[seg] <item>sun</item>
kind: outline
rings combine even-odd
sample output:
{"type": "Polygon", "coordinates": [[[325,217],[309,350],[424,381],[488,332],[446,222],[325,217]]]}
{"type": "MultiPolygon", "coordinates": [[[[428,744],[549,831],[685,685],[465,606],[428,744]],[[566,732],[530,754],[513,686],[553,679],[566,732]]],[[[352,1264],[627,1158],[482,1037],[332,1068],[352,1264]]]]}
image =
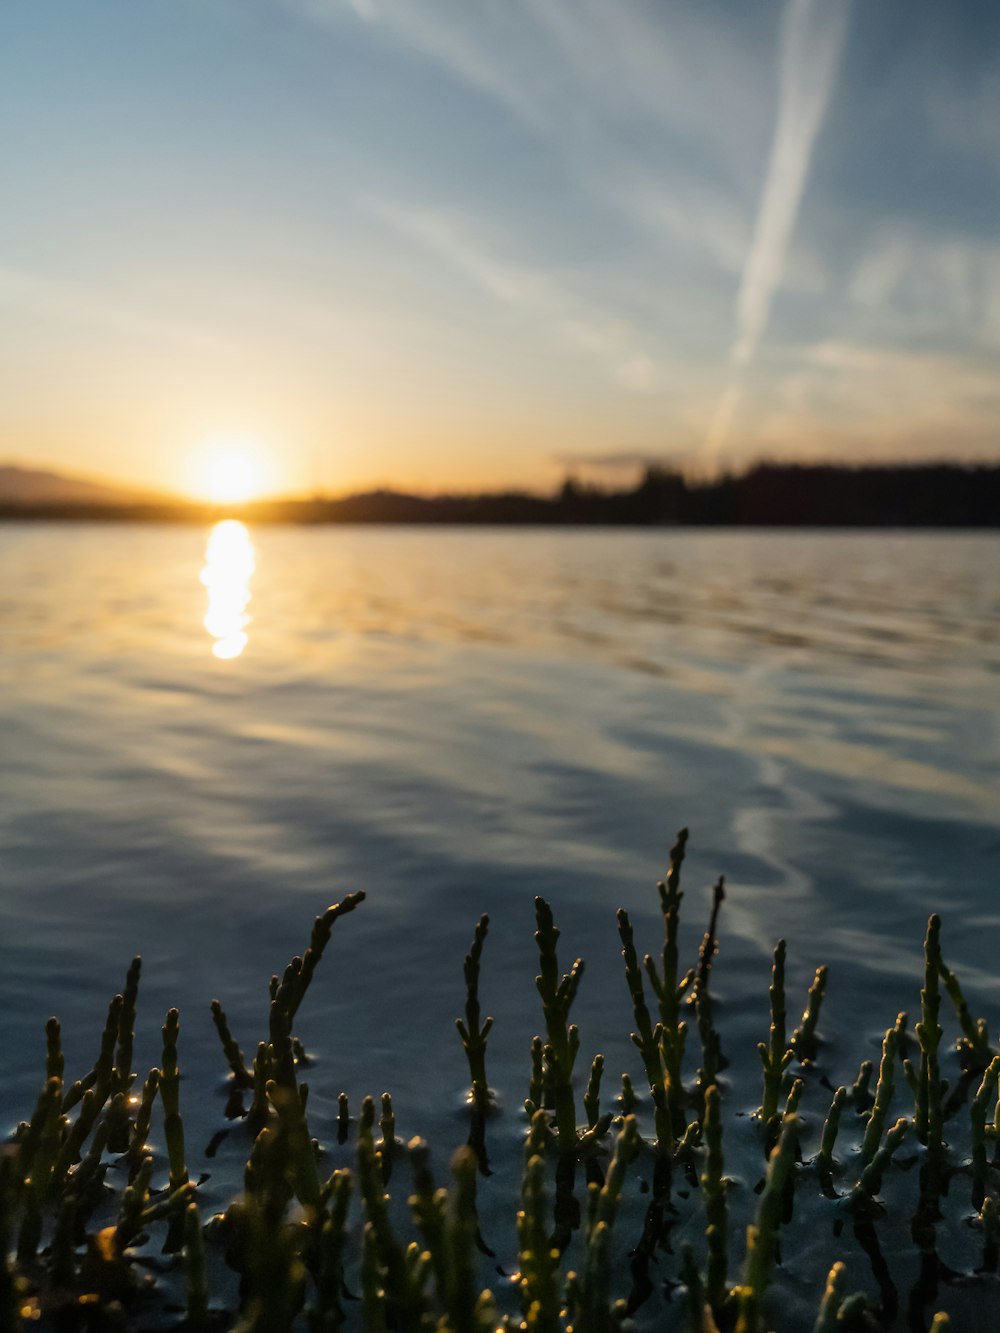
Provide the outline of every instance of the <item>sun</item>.
{"type": "Polygon", "coordinates": [[[241,503],[250,499],[258,492],[260,483],[259,469],[254,460],[248,454],[237,451],[219,452],[207,460],[205,467],[205,489],[210,499],[218,503],[241,503]]]}
{"type": "Polygon", "coordinates": [[[219,505],[233,505],[245,503],[257,498],[268,488],[269,470],[265,453],[259,445],[252,441],[209,441],[197,450],[198,493],[213,503],[219,505]]]}

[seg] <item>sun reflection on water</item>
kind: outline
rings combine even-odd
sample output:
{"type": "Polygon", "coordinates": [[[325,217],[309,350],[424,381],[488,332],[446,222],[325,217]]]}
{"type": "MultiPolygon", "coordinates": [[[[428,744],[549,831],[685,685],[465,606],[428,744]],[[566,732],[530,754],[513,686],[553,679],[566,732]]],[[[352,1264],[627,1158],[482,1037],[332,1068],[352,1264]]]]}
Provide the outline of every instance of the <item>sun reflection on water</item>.
{"type": "Polygon", "coordinates": [[[205,564],[200,576],[208,594],[208,606],[203,622],[205,628],[215,641],[212,650],[214,657],[225,660],[234,659],[242,653],[248,642],[246,628],[252,620],[246,609],[251,598],[250,582],[255,566],[255,555],[248,528],[239,520],[227,519],[216,524],[210,534],[206,551],[205,564]]]}

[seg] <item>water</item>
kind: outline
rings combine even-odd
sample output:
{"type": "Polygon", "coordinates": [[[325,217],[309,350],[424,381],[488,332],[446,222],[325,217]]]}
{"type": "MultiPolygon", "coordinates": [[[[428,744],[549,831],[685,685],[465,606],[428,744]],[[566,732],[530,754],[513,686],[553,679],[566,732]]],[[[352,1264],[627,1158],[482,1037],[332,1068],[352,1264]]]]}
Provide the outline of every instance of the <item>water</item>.
{"type": "Polygon", "coordinates": [[[617,905],[631,910],[642,947],[656,948],[656,880],[677,827],[690,825],[684,947],[697,948],[716,874],[729,881],[718,974],[723,1032],[748,1071],[747,1109],[755,1105],[753,1041],[766,1033],[769,954],[778,935],[789,938],[791,986],[803,993],[818,962],[832,969],[823,1027],[834,1078],[847,1079],[903,1005],[915,1011],[925,917],[943,911],[946,954],[995,1030],[999,1017],[997,876],[1000,845],[1000,543],[995,536],[271,528],[219,536],[190,528],[12,525],[0,528],[0,884],[3,1126],[27,1112],[41,1078],[44,1018],[61,1016],[71,1074],[89,1069],[104,1007],[135,951],[145,956],[137,1068],[155,1062],[162,1011],[180,1003],[191,1167],[211,1167],[208,1202],[225,1203],[244,1144],[206,1164],[199,1149],[221,1122],[223,1064],[208,1017],[208,1000],[220,995],[245,1050],[264,1034],[267,978],[305,945],[312,915],[351,889],[366,889],[366,904],[339,925],[302,1015],[300,1034],[318,1059],[310,1078],[315,1133],[333,1120],[337,1093],[394,1092],[400,1131],[447,1147],[462,1140],[465,1061],[452,1024],[462,1005],[461,959],[480,912],[492,914],[481,993],[496,1021],[489,1068],[506,1101],[497,1143],[517,1144],[531,1037],[541,1023],[533,987],[533,894],[553,902],[567,964],[579,953],[589,964],[578,1005],[585,1057],[607,1050],[610,1075],[638,1065],[626,1042],[631,1020],[613,925],[617,905]]]}

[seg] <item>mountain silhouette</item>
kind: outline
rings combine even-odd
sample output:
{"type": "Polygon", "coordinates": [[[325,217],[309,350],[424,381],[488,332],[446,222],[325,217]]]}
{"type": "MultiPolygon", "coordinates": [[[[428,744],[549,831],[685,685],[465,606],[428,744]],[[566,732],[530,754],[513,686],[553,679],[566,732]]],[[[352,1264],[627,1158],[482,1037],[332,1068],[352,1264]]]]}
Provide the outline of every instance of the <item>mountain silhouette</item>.
{"type": "Polygon", "coordinates": [[[27,467],[16,464],[0,464],[0,506],[117,505],[129,505],[175,501],[176,497],[167,494],[107,481],[63,474],[55,471],[27,467]]]}

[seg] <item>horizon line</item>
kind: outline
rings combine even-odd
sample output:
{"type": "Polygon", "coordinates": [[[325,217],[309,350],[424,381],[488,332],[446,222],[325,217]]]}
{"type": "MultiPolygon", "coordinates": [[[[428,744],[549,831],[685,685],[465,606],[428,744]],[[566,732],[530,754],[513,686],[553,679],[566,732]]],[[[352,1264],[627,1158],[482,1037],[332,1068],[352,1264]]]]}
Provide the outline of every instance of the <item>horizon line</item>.
{"type": "Polygon", "coordinates": [[[697,490],[739,481],[761,470],[837,471],[843,473],[899,472],[903,474],[942,469],[958,471],[1000,470],[1000,459],[975,454],[959,458],[943,456],[850,460],[822,457],[793,459],[762,455],[750,461],[721,465],[710,471],[696,465],[655,455],[630,454],[619,459],[612,455],[581,456],[556,460],[564,466],[561,478],[546,488],[512,480],[487,487],[432,487],[380,479],[346,490],[333,490],[322,486],[300,491],[266,491],[238,500],[226,500],[122,480],[99,474],[70,472],[12,459],[0,459],[0,474],[12,472],[43,477],[54,483],[90,487],[112,493],[107,497],[39,497],[23,499],[5,494],[0,485],[0,508],[49,509],[120,509],[190,509],[202,512],[249,510],[255,506],[332,504],[381,495],[421,501],[456,501],[511,497],[554,502],[568,485],[586,493],[611,497],[632,493],[650,477],[676,477],[689,489],[697,490]],[[610,474],[632,472],[632,482],[614,482],[610,474]],[[594,471],[609,473],[607,481],[593,478],[594,471]]]}

